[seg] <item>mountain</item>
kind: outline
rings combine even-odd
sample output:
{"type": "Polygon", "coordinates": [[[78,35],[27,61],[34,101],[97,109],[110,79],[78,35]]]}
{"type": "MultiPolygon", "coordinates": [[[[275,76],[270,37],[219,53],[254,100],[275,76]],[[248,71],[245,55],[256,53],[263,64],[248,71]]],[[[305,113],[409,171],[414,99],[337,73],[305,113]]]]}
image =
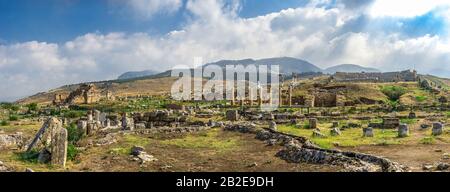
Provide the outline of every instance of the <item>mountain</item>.
{"type": "Polygon", "coordinates": [[[263,65],[271,66],[272,65],[279,65],[280,71],[280,73],[285,74],[290,74],[293,72],[297,73],[312,72],[321,72],[322,70],[316,66],[308,62],[303,60],[290,57],[280,57],[276,58],[271,58],[256,60],[251,59],[237,60],[223,60],[216,62],[207,64],[204,66],[213,65],[217,65],[223,68],[227,65],[230,65],[241,64],[245,66],[250,65],[252,64],[256,66],[263,65]]]}
{"type": "Polygon", "coordinates": [[[326,68],[328,69],[323,70],[324,73],[333,74],[337,72],[381,72],[380,70],[373,68],[368,68],[357,65],[351,64],[340,64],[342,65],[337,65],[332,67],[326,68]]]}
{"type": "Polygon", "coordinates": [[[152,70],[146,70],[144,71],[132,71],[124,73],[117,78],[120,80],[131,79],[143,77],[148,76],[154,75],[160,73],[152,70]]]}

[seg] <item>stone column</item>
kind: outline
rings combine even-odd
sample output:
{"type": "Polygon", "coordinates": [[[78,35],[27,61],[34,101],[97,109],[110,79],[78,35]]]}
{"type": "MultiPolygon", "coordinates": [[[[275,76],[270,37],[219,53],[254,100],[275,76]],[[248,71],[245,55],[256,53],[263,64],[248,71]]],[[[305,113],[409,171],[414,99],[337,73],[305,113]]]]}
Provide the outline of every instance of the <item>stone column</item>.
{"type": "Polygon", "coordinates": [[[94,121],[93,120],[93,116],[92,111],[88,111],[87,118],[88,118],[88,122],[94,121]]]}
{"type": "Polygon", "coordinates": [[[270,86],[268,91],[269,93],[269,106],[272,106],[273,102],[272,91],[272,86],[270,86]]]}
{"type": "Polygon", "coordinates": [[[400,124],[398,130],[398,137],[403,138],[403,137],[407,137],[409,134],[409,130],[407,124],[400,124]]]}
{"type": "Polygon", "coordinates": [[[366,127],[368,128],[363,128],[363,137],[373,137],[374,136],[373,132],[373,128],[371,127],[366,127]]]}
{"type": "Polygon", "coordinates": [[[288,95],[288,106],[291,107],[292,107],[292,89],[293,91],[292,85],[289,86],[288,95]]]}
{"type": "Polygon", "coordinates": [[[231,89],[231,106],[234,106],[235,104],[235,93],[234,84],[233,87],[231,89]]]}
{"type": "Polygon", "coordinates": [[[93,117],[95,122],[101,121],[100,120],[100,111],[97,110],[93,110],[93,117]]]}
{"type": "Polygon", "coordinates": [[[432,134],[434,136],[441,135],[443,132],[443,124],[439,122],[435,122],[437,123],[433,123],[432,134]]]}
{"type": "Polygon", "coordinates": [[[51,164],[60,166],[65,167],[65,165],[67,157],[68,134],[66,129],[62,128],[55,134],[55,135],[52,141],[51,152],[51,164]]]}
{"type": "Polygon", "coordinates": [[[317,119],[315,118],[310,118],[309,121],[309,125],[310,127],[308,128],[312,129],[316,129],[317,127],[317,119]]]}
{"type": "Polygon", "coordinates": [[[253,95],[253,90],[251,87],[249,90],[249,100],[250,104],[249,102],[250,107],[253,106],[253,99],[254,93],[253,95]]]}
{"type": "Polygon", "coordinates": [[[263,100],[262,95],[262,88],[258,88],[259,95],[258,100],[258,106],[261,107],[262,105],[263,100]]]}

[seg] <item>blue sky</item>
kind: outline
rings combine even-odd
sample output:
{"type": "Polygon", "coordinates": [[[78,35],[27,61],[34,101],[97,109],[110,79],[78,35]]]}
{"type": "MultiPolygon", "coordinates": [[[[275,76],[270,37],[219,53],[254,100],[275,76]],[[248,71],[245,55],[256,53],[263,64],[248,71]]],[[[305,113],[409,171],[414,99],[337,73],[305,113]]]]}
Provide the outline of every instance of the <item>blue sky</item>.
{"type": "MultiPolygon", "coordinates": [[[[10,43],[37,40],[37,41],[58,42],[62,42],[70,40],[83,34],[94,32],[107,33],[120,31],[129,33],[144,32],[154,35],[163,35],[171,31],[182,28],[186,21],[188,13],[182,8],[174,13],[157,13],[151,18],[140,18],[133,14],[134,10],[125,9],[123,5],[114,1],[102,0],[24,0],[0,0],[0,36],[4,43],[10,43]]],[[[296,0],[244,0],[238,15],[245,18],[253,17],[279,11],[283,9],[305,5],[308,1],[296,0]]]]}
{"type": "Polygon", "coordinates": [[[253,0],[83,0],[0,0],[0,82],[0,90],[6,90],[0,97],[0,101],[12,101],[25,96],[67,84],[112,79],[127,71],[150,70],[163,71],[180,64],[192,64],[193,57],[202,57],[205,63],[225,59],[262,58],[288,56],[303,59],[324,68],[339,64],[354,64],[378,68],[385,71],[405,70],[414,67],[421,73],[427,73],[446,77],[450,77],[450,2],[446,0],[253,0]]]}

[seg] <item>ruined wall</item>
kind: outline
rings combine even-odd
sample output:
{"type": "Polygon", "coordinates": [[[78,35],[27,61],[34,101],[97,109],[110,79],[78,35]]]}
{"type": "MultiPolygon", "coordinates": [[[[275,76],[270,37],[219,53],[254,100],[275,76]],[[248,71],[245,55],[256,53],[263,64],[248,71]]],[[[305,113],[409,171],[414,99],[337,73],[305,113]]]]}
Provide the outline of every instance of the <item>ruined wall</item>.
{"type": "Polygon", "coordinates": [[[314,107],[333,107],[337,106],[337,94],[333,93],[323,92],[319,92],[321,93],[316,93],[314,96],[314,107]]]}
{"type": "Polygon", "coordinates": [[[338,72],[334,74],[331,78],[335,81],[340,82],[359,81],[368,82],[388,82],[413,81],[417,81],[417,75],[416,71],[412,71],[408,70],[406,71],[395,72],[377,73],[352,73],[338,72]]]}

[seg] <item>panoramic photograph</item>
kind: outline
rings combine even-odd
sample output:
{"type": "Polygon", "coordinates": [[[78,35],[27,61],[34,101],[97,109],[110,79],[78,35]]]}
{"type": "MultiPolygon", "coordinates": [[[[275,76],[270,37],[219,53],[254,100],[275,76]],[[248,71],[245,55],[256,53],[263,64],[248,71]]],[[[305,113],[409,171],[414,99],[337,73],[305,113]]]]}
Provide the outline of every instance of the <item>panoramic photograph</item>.
{"type": "MultiPolygon", "coordinates": [[[[438,172],[450,172],[450,0],[167,0],[0,0],[0,172],[158,172],[221,173],[322,172],[438,172]]],[[[257,186],[272,186],[278,182],[277,177],[260,177],[213,180],[178,177],[172,182],[174,186],[207,188],[213,186],[242,185],[257,186]]]]}

